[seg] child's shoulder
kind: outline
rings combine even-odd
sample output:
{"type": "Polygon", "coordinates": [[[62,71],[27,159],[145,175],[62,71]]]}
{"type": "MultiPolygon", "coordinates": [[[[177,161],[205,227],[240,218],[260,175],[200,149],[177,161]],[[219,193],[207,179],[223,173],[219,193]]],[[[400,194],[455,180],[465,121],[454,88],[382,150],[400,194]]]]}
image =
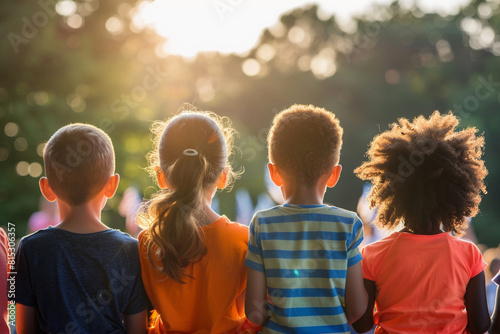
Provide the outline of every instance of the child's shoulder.
{"type": "Polygon", "coordinates": [[[455,245],[455,248],[459,249],[466,254],[477,253],[481,253],[481,252],[477,246],[473,241],[459,237],[455,236],[451,236],[450,234],[446,233],[450,243],[455,245]]]}
{"type": "Polygon", "coordinates": [[[327,205],[327,212],[330,212],[330,214],[340,216],[338,217],[343,217],[347,218],[352,219],[355,221],[360,220],[356,212],[351,211],[349,210],[334,206],[330,205],[327,205]]]}
{"type": "Polygon", "coordinates": [[[356,225],[359,229],[362,225],[361,221],[355,212],[329,205],[297,205],[283,204],[268,209],[257,211],[254,216],[253,220],[255,223],[259,222],[263,224],[272,223],[306,221],[319,221],[337,223],[341,223],[352,226],[356,225]]]}
{"type": "Polygon", "coordinates": [[[215,233],[221,234],[229,238],[233,238],[235,240],[245,240],[245,243],[248,239],[248,230],[249,232],[248,226],[235,222],[231,221],[230,219],[225,216],[221,216],[219,220],[205,227],[205,231],[210,230],[214,230],[219,231],[215,233]]]}
{"type": "Polygon", "coordinates": [[[281,213],[286,214],[307,214],[328,215],[337,217],[341,219],[343,218],[357,220],[359,219],[356,213],[342,208],[331,205],[326,204],[318,205],[294,205],[284,204],[266,210],[258,211],[267,214],[272,215],[281,213]]]}
{"type": "Polygon", "coordinates": [[[29,245],[36,245],[40,243],[44,243],[51,239],[57,239],[57,229],[51,226],[48,227],[34,232],[21,238],[21,242],[24,246],[29,245]]]}
{"type": "Polygon", "coordinates": [[[80,241],[84,244],[88,241],[94,241],[97,243],[104,243],[108,245],[118,244],[122,247],[126,247],[128,245],[132,247],[137,247],[137,239],[136,239],[125,233],[114,229],[108,229],[100,232],[81,234],[68,231],[53,227],[51,226],[35,232],[22,238],[21,241],[25,247],[28,245],[35,247],[38,245],[49,245],[53,243],[59,244],[63,242],[73,243],[76,247],[80,241]]]}

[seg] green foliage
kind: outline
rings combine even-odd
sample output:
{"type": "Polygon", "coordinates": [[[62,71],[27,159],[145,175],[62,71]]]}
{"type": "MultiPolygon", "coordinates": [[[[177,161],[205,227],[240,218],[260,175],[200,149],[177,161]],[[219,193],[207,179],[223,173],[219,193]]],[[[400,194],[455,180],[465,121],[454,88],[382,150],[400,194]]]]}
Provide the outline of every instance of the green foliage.
{"type": "MultiPolygon", "coordinates": [[[[17,54],[6,36],[12,32],[21,34],[24,22],[42,9],[38,3],[5,1],[0,4],[2,41],[0,47],[0,124],[2,132],[8,122],[18,124],[19,132],[11,138],[2,133],[0,148],[0,224],[15,223],[21,227],[38,207],[37,177],[17,175],[16,168],[20,161],[43,163],[36,147],[48,139],[56,129],[70,122],[88,122],[101,127],[112,136],[117,156],[117,170],[121,175],[121,184],[117,196],[110,203],[111,212],[105,217],[112,226],[124,226],[116,212],[121,195],[128,186],[137,185],[147,199],[155,190],[154,184],[142,168],[147,166],[145,155],[150,148],[148,128],[153,120],[165,118],[175,113],[183,102],[230,117],[241,134],[238,140],[240,151],[233,161],[237,168],[243,167],[247,170],[234,186],[248,189],[254,199],[265,190],[264,173],[267,152],[265,139],[270,122],[276,113],[294,103],[314,104],[336,112],[345,130],[344,145],[341,156],[343,172],[339,185],[327,192],[327,201],[354,211],[363,184],[351,173],[362,161],[370,140],[400,117],[412,118],[422,114],[428,116],[436,109],[442,112],[453,110],[462,118],[462,126],[476,126],[486,137],[486,163],[490,173],[488,177],[488,194],[484,196],[479,216],[474,220],[480,242],[493,246],[499,242],[500,230],[493,227],[500,215],[496,202],[500,200],[499,180],[500,154],[495,148],[499,140],[500,44],[481,37],[481,31],[471,34],[470,24],[495,31],[500,29],[499,9],[496,2],[477,1],[454,16],[443,17],[436,14],[423,14],[416,8],[404,9],[396,2],[388,6],[374,8],[355,20],[357,30],[343,30],[333,18],[320,20],[315,6],[297,10],[282,17],[280,26],[264,31],[259,43],[246,57],[203,54],[190,61],[174,56],[159,58],[154,50],[162,40],[147,30],[132,32],[129,13],[136,1],[99,1],[100,6],[84,18],[84,25],[78,29],[69,28],[64,18],[56,14],[26,43],[19,44],[17,54]],[[124,32],[113,36],[105,28],[106,21],[114,15],[124,23],[124,32]],[[247,76],[241,69],[247,59],[255,59],[260,67],[257,76],[247,76]],[[17,151],[15,141],[24,137],[28,144],[26,149],[17,151]],[[479,6],[489,6],[492,12],[490,17],[478,13],[479,6]]],[[[222,212],[235,218],[234,192],[220,194],[222,212]]]]}

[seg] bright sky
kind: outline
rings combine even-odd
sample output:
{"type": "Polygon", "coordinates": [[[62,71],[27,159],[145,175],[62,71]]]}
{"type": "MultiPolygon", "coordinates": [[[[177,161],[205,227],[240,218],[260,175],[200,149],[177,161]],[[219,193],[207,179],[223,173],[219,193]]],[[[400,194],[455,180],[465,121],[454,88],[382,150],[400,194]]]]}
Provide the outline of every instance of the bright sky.
{"type": "MultiPolygon", "coordinates": [[[[319,0],[315,1],[301,0],[157,0],[151,3],[147,2],[141,7],[140,14],[135,17],[134,21],[138,26],[149,25],[154,26],[158,33],[169,40],[164,48],[169,54],[178,54],[189,57],[200,51],[218,51],[224,53],[244,53],[256,45],[263,29],[277,24],[281,15],[295,8],[315,3],[319,4],[323,14],[335,14],[338,20],[342,22],[348,22],[351,17],[360,15],[368,11],[373,3],[387,4],[393,0],[319,0]]],[[[399,0],[403,6],[410,5],[415,2],[425,11],[436,12],[443,14],[454,14],[471,0],[399,0]]]]}

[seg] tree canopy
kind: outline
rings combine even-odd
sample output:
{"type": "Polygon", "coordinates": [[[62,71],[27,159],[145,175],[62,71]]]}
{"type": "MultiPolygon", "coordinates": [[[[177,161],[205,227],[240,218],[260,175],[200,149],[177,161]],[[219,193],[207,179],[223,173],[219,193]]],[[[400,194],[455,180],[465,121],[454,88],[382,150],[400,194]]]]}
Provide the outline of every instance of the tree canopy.
{"type": "MultiPolygon", "coordinates": [[[[480,205],[481,213],[473,220],[480,242],[496,247],[500,233],[500,209],[495,205],[500,199],[500,153],[496,148],[500,139],[500,39],[496,32],[500,30],[499,2],[474,0],[457,14],[446,16],[423,12],[415,6],[406,6],[399,2],[373,8],[347,26],[341,26],[333,16],[327,17],[315,6],[300,8],[281,16],[279,24],[264,31],[258,44],[245,56],[206,53],[189,60],[157,51],[164,40],[148,29],[137,25],[133,20],[138,4],[135,0],[121,1],[82,0],[65,2],[74,4],[74,8],[59,8],[56,0],[16,1],[1,1],[0,90],[0,121],[2,132],[0,147],[0,224],[14,223],[19,226],[18,234],[22,235],[30,214],[37,210],[39,197],[38,178],[43,175],[41,154],[44,142],[60,127],[72,122],[86,122],[100,127],[110,135],[114,143],[121,184],[116,198],[110,202],[103,220],[114,227],[123,227],[123,219],[115,213],[122,193],[130,185],[138,186],[146,199],[155,191],[154,183],[143,169],[147,164],[145,156],[151,146],[148,129],[152,121],[172,116],[184,102],[230,117],[241,135],[237,142],[240,151],[233,162],[236,168],[243,167],[245,172],[234,188],[247,188],[253,199],[266,190],[264,178],[267,130],[274,114],[294,103],[319,105],[337,114],[345,131],[341,160],[343,171],[339,185],[327,192],[326,201],[354,211],[363,185],[352,172],[364,159],[364,154],[371,139],[401,117],[412,118],[421,114],[428,116],[435,110],[446,112],[452,109],[461,119],[461,127],[476,126],[486,137],[487,194],[480,205]]],[[[236,214],[234,192],[219,194],[221,211],[231,218],[236,214]]]]}

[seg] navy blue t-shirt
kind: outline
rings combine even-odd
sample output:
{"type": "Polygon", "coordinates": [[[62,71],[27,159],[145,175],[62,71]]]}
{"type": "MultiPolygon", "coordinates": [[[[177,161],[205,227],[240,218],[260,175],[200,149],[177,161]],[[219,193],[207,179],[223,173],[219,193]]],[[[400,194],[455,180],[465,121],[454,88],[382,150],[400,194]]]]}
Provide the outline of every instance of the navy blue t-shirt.
{"type": "Polygon", "coordinates": [[[122,232],[111,229],[94,233],[84,234],[75,233],[51,227],[22,238],[16,254],[16,302],[28,306],[36,307],[38,320],[41,332],[58,334],[111,333],[126,333],[125,327],[122,322],[122,314],[135,314],[147,309],[148,301],[142,282],[137,240],[122,232]]]}

